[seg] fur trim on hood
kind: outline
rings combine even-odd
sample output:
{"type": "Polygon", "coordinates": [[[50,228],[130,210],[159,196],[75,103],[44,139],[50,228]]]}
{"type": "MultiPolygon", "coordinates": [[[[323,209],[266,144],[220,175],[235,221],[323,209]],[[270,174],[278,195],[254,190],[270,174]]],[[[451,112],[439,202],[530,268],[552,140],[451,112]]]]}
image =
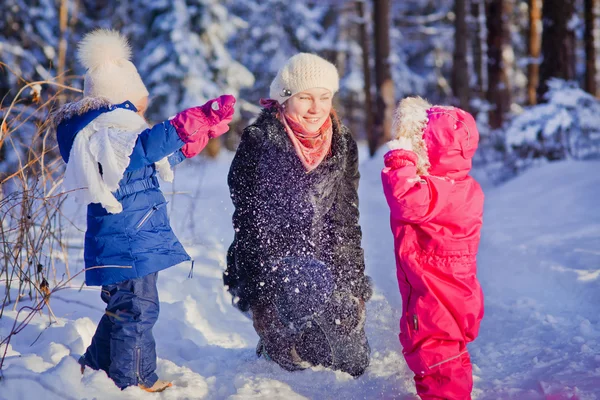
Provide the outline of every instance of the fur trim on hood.
{"type": "Polygon", "coordinates": [[[426,143],[423,138],[423,132],[427,126],[428,120],[428,110],[433,106],[420,97],[409,97],[400,101],[399,105],[396,109],[392,125],[392,138],[399,139],[404,137],[410,139],[412,146],[412,150],[418,155],[417,168],[417,174],[420,176],[425,175],[429,175],[428,171],[430,166],[427,147],[426,143]]]}
{"type": "Polygon", "coordinates": [[[417,176],[431,175],[453,179],[462,179],[467,176],[472,166],[472,159],[477,149],[479,137],[475,120],[469,113],[456,107],[448,106],[432,105],[419,97],[410,97],[402,100],[396,110],[392,128],[394,140],[389,143],[391,148],[402,148],[413,151],[417,156],[417,176]]]}
{"type": "Polygon", "coordinates": [[[97,110],[101,108],[110,106],[112,103],[108,98],[102,97],[85,97],[82,99],[75,102],[65,104],[51,115],[52,124],[54,129],[63,121],[77,116],[82,115],[91,110],[97,110]]]}

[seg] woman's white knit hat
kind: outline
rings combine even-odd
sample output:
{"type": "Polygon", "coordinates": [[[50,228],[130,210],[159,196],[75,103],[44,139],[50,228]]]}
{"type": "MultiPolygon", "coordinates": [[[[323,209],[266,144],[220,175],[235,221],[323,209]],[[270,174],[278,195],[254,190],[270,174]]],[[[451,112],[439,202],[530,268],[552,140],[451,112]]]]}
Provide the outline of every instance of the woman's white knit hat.
{"type": "Polygon", "coordinates": [[[135,102],[149,95],[147,90],[134,64],[130,62],[131,50],[126,38],[121,35],[116,30],[98,29],[87,34],[79,43],[77,55],[79,61],[86,69],[84,85],[84,96],[97,97],[106,97],[114,104],[118,104],[127,100],[135,102]]]}
{"type": "Polygon", "coordinates": [[[281,104],[294,95],[305,90],[316,88],[324,88],[329,90],[333,95],[339,90],[339,77],[337,69],[333,64],[322,58],[316,55],[307,53],[299,53],[289,59],[283,67],[278,72],[270,87],[270,98],[276,100],[281,104]]]}

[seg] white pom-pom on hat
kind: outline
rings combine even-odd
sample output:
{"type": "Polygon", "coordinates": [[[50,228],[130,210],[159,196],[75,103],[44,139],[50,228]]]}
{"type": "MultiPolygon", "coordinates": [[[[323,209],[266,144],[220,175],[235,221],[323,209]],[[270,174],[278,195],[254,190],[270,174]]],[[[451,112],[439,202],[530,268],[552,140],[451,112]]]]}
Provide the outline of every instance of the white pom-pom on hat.
{"type": "Polygon", "coordinates": [[[135,103],[149,94],[136,68],[130,60],[131,56],[131,48],[126,38],[116,31],[105,29],[98,29],[87,34],[78,45],[77,57],[79,61],[86,69],[84,85],[84,95],[91,97],[105,97],[115,104],[121,103],[127,100],[135,103]]]}
{"type": "Polygon", "coordinates": [[[91,69],[108,62],[119,62],[123,60],[131,61],[131,48],[126,38],[120,35],[117,31],[105,29],[98,29],[87,34],[78,45],[78,51],[77,56],[80,63],[87,69],[91,69]]]}

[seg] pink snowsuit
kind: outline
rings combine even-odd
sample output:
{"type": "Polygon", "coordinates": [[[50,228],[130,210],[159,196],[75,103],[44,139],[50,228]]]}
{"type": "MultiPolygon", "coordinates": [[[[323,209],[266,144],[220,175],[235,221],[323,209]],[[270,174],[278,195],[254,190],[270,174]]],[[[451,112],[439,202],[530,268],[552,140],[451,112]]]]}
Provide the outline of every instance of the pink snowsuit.
{"type": "MultiPolygon", "coordinates": [[[[417,393],[423,399],[471,399],[472,381],[472,367],[466,345],[476,338],[483,315],[483,294],[476,276],[476,259],[482,222],[484,195],[478,183],[468,175],[478,142],[478,131],[471,115],[457,108],[433,106],[427,109],[419,131],[411,134],[421,135],[425,145],[420,154],[403,149],[393,150],[386,154],[382,178],[384,191],[391,213],[391,227],[394,235],[398,282],[403,304],[399,337],[407,364],[415,374],[417,393]],[[417,162],[419,156],[429,160],[428,175],[417,176],[417,162]]],[[[397,118],[402,119],[400,111],[397,118]]]]}

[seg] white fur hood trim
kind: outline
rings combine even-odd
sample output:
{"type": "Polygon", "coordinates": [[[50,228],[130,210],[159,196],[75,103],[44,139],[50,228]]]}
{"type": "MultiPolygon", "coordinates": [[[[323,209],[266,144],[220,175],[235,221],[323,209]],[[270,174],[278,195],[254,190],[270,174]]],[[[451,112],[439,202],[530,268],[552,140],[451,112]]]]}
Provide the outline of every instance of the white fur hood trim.
{"type": "MultiPolygon", "coordinates": [[[[418,176],[427,175],[430,165],[426,144],[423,138],[423,133],[428,123],[428,111],[433,106],[425,100],[419,97],[407,97],[401,101],[396,109],[392,125],[392,136],[394,140],[401,140],[405,138],[409,139],[411,144],[411,150],[415,152],[418,156],[417,167],[417,172],[418,176]]],[[[398,144],[390,144],[394,146],[398,144]]]]}

